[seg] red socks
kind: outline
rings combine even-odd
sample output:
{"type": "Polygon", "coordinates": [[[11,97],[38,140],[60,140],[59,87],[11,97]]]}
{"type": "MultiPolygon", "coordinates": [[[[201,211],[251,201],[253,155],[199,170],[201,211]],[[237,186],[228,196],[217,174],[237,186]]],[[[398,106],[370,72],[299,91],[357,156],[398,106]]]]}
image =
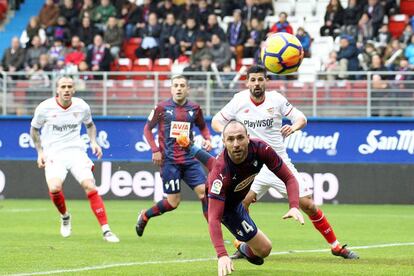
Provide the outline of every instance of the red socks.
{"type": "Polygon", "coordinates": [[[88,193],[87,196],[89,200],[91,208],[99,222],[100,226],[107,224],[107,218],[104,204],[101,197],[99,195],[97,191],[96,190],[88,193]]]}
{"type": "Polygon", "coordinates": [[[60,213],[60,214],[64,215],[66,212],[65,198],[63,192],[61,191],[60,191],[53,193],[49,192],[50,197],[56,207],[60,213]]]}
{"type": "Polygon", "coordinates": [[[331,244],[335,242],[336,238],[335,234],[328,221],[321,210],[319,208],[314,216],[309,216],[310,219],[317,230],[323,235],[327,242],[331,244]]]}

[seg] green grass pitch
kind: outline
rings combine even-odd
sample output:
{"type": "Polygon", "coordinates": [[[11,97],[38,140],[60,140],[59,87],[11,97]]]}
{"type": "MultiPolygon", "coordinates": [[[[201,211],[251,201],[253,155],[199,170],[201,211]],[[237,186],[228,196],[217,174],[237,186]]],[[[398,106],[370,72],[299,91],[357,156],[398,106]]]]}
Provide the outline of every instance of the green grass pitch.
{"type": "MultiPolygon", "coordinates": [[[[87,200],[79,201],[67,200],[67,205],[72,215],[72,236],[65,239],[59,235],[59,217],[51,202],[47,200],[7,200],[0,201],[0,275],[201,275],[215,275],[217,264],[214,250],[209,238],[207,225],[201,213],[201,205],[197,202],[184,201],[177,210],[151,220],[141,238],[136,237],[135,224],[138,211],[152,204],[148,201],[127,201],[105,200],[106,207],[111,228],[121,239],[120,244],[110,244],[103,241],[98,224],[91,212],[87,200]]],[[[414,207],[397,205],[326,205],[322,208],[330,221],[340,241],[346,243],[360,255],[360,260],[345,260],[331,255],[324,240],[307,218],[304,227],[292,220],[281,220],[282,215],[287,211],[287,204],[263,203],[258,202],[251,209],[251,215],[258,226],[273,242],[272,256],[267,257],[263,266],[254,266],[244,260],[234,261],[235,270],[231,275],[414,275],[414,207]]],[[[228,231],[224,229],[224,237],[228,241],[227,248],[230,254],[234,251],[230,242],[233,238],[228,231]]]]}

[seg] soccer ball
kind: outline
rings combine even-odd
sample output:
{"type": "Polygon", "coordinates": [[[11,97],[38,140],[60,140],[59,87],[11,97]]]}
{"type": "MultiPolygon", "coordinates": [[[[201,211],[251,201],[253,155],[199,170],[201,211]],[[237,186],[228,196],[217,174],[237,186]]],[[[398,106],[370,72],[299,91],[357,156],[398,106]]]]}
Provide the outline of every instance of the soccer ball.
{"type": "Polygon", "coordinates": [[[277,74],[287,74],[292,73],[297,71],[303,59],[304,55],[303,47],[300,42],[295,36],[288,33],[282,32],[278,32],[280,33],[275,33],[269,36],[264,43],[264,45],[261,50],[261,59],[266,69],[271,72],[277,74]]]}

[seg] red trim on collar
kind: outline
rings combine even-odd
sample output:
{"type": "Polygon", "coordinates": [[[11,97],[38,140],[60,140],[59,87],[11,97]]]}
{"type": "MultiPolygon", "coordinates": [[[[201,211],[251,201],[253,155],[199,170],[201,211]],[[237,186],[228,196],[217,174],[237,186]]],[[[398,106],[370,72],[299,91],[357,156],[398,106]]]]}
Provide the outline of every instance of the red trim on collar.
{"type": "Polygon", "coordinates": [[[255,105],[258,106],[262,104],[265,100],[265,96],[262,101],[257,103],[258,102],[253,101],[252,97],[250,97],[251,102],[255,105]]]}
{"type": "Polygon", "coordinates": [[[72,105],[72,101],[69,106],[65,107],[60,104],[57,99],[59,97],[56,96],[55,100],[56,98],[56,102],[58,105],[59,106],[63,109],[66,110],[72,105]]]}

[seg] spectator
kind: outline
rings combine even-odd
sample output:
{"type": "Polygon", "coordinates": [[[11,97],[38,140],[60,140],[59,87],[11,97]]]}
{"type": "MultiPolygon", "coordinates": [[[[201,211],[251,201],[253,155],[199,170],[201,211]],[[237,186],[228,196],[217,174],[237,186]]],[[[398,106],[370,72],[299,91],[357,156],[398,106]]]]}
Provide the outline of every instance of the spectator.
{"type": "Polygon", "coordinates": [[[173,4],[172,0],[164,0],[160,8],[158,10],[158,17],[161,18],[166,18],[166,15],[170,14],[170,13],[174,15],[174,18],[178,18],[180,15],[180,11],[178,7],[174,4],[173,4]]]}
{"type": "Polygon", "coordinates": [[[39,61],[28,73],[28,77],[30,81],[30,87],[33,88],[33,87],[38,88],[45,88],[50,86],[50,80],[48,72],[49,72],[53,71],[53,67],[51,66],[49,62],[48,56],[47,54],[43,54],[39,56],[39,61]]]}
{"type": "Polygon", "coordinates": [[[378,34],[375,38],[374,41],[376,41],[376,47],[378,48],[385,49],[388,44],[390,43],[391,39],[391,33],[390,33],[388,28],[388,24],[383,24],[380,29],[379,28],[378,34]]]}
{"type": "Polygon", "coordinates": [[[204,31],[208,24],[208,18],[210,14],[213,14],[213,12],[210,5],[209,6],[206,0],[199,0],[198,2],[198,6],[196,10],[196,18],[198,19],[198,23],[201,29],[204,31]]]}
{"type": "Polygon", "coordinates": [[[270,28],[269,33],[283,32],[287,32],[288,33],[293,34],[293,29],[292,27],[287,20],[288,15],[287,14],[286,12],[283,12],[279,13],[279,21],[277,22],[270,28]]]}
{"type": "Polygon", "coordinates": [[[59,9],[58,5],[54,4],[53,0],[45,0],[45,3],[42,8],[39,14],[39,18],[40,26],[46,30],[56,24],[57,19],[59,16],[59,9]]]}
{"type": "Polygon", "coordinates": [[[246,41],[248,37],[248,31],[247,26],[243,23],[241,15],[241,10],[238,9],[234,10],[233,15],[234,21],[229,24],[227,32],[227,38],[232,52],[236,57],[237,61],[238,61],[243,58],[243,54],[244,44],[246,41]]]}
{"type": "Polygon", "coordinates": [[[399,7],[396,0],[380,0],[380,4],[382,5],[386,15],[389,17],[391,16],[399,13],[399,7]]]}
{"type": "Polygon", "coordinates": [[[330,0],[328,5],[327,6],[324,18],[324,24],[321,28],[320,31],[320,35],[323,36],[331,36],[335,37],[340,34],[340,28],[343,24],[343,19],[344,11],[342,6],[340,0],[330,0]]]}
{"type": "Polygon", "coordinates": [[[206,47],[206,42],[204,37],[200,35],[196,40],[192,48],[192,53],[190,62],[192,67],[195,68],[200,66],[201,64],[201,58],[206,56],[210,56],[210,59],[212,59],[212,55],[210,49],[211,48],[206,47]]]}
{"type": "Polygon", "coordinates": [[[93,42],[94,37],[98,34],[99,34],[99,30],[93,25],[91,25],[91,19],[88,17],[83,17],[81,26],[77,31],[77,35],[84,44],[88,46],[92,44],[93,42]]]}
{"type": "Polygon", "coordinates": [[[84,17],[92,18],[93,12],[95,8],[94,1],[92,0],[83,0],[83,3],[81,8],[79,12],[79,20],[81,23],[84,17]]]}
{"type": "Polygon", "coordinates": [[[86,56],[84,52],[84,47],[83,42],[81,42],[79,37],[77,36],[73,36],[71,40],[71,45],[67,51],[65,58],[65,63],[67,66],[74,65],[78,66],[78,65],[86,59],[86,56]]]}
{"type": "Polygon", "coordinates": [[[393,71],[400,66],[400,60],[404,58],[404,52],[398,39],[395,38],[391,40],[391,41],[386,47],[384,55],[385,65],[388,69],[389,70],[393,71]]]}
{"type": "Polygon", "coordinates": [[[180,11],[179,15],[177,18],[177,23],[179,24],[183,24],[188,21],[186,20],[189,18],[196,18],[197,14],[197,7],[193,2],[192,0],[185,0],[185,4],[180,6],[179,5],[180,11]]]}
{"type": "Polygon", "coordinates": [[[40,39],[38,36],[34,36],[32,40],[32,47],[27,50],[25,58],[25,67],[27,71],[28,71],[35,66],[39,62],[39,58],[41,54],[45,54],[47,53],[47,49],[41,45],[40,39]]]}
{"type": "Polygon", "coordinates": [[[139,30],[139,37],[143,37],[140,47],[137,48],[136,53],[137,58],[150,58],[154,61],[159,55],[160,50],[159,47],[159,43],[161,32],[161,27],[158,23],[157,13],[152,13],[149,15],[148,24],[144,28],[139,30]]]}
{"type": "Polygon", "coordinates": [[[69,26],[67,24],[65,17],[59,16],[57,20],[57,24],[56,25],[49,28],[50,32],[48,32],[48,36],[49,36],[51,41],[57,40],[61,40],[64,44],[68,43],[70,41],[71,33],[69,26]]]}
{"type": "Polygon", "coordinates": [[[359,22],[359,26],[363,33],[364,41],[374,38],[378,35],[378,31],[382,24],[384,17],[384,7],[380,4],[378,0],[368,0],[367,4],[365,5],[363,10],[363,14],[359,22]]]}
{"type": "Polygon", "coordinates": [[[301,43],[304,51],[304,57],[310,57],[311,55],[310,51],[311,41],[312,41],[310,36],[308,32],[307,33],[303,27],[299,27],[297,30],[296,36],[301,43]]]}
{"type": "Polygon", "coordinates": [[[260,6],[256,4],[254,0],[245,0],[245,3],[242,8],[242,17],[247,23],[248,27],[250,27],[251,20],[254,18],[258,19],[260,21],[264,21],[266,15],[264,11],[260,6]]]}
{"type": "Polygon", "coordinates": [[[53,46],[49,49],[48,53],[49,57],[49,62],[52,64],[56,64],[58,60],[64,60],[64,58],[66,54],[66,48],[63,44],[61,39],[56,39],[55,41],[54,39],[53,46]]]}
{"type": "Polygon", "coordinates": [[[64,0],[62,5],[61,5],[59,9],[60,11],[60,16],[62,16],[65,18],[68,25],[71,31],[75,30],[79,23],[78,15],[79,11],[74,7],[73,0],[64,0]]]}
{"type": "Polygon", "coordinates": [[[106,29],[104,33],[104,40],[111,53],[114,58],[117,58],[119,55],[123,40],[123,30],[122,28],[118,26],[118,22],[116,18],[112,16],[108,18],[108,20],[106,29]]]}
{"type": "Polygon", "coordinates": [[[243,57],[247,58],[251,58],[255,56],[255,53],[259,50],[261,41],[264,39],[265,34],[263,30],[263,26],[261,21],[260,23],[257,18],[252,18],[252,19],[249,25],[250,27],[248,34],[248,37],[246,43],[244,44],[244,48],[243,57]]]}
{"type": "Polygon", "coordinates": [[[103,31],[107,23],[108,19],[112,16],[116,17],[116,11],[115,7],[111,4],[110,0],[100,0],[100,5],[96,7],[93,11],[92,15],[92,19],[96,27],[102,31],[103,31]]]}
{"type": "Polygon", "coordinates": [[[368,71],[372,60],[372,56],[379,54],[379,53],[374,44],[370,43],[366,43],[364,49],[363,47],[363,52],[359,54],[360,65],[364,71],[368,71]]]}
{"type": "Polygon", "coordinates": [[[355,39],[357,38],[358,30],[358,22],[362,14],[361,6],[357,4],[357,0],[348,0],[348,6],[344,9],[343,14],[343,25],[341,29],[342,34],[350,35],[354,37],[355,39]]]}
{"type": "Polygon", "coordinates": [[[198,37],[200,32],[197,25],[196,20],[196,19],[192,17],[188,17],[190,18],[187,18],[185,27],[182,29],[179,35],[179,39],[180,47],[182,47],[187,51],[191,51],[192,46],[195,41],[196,37],[198,37]]]}
{"type": "Polygon", "coordinates": [[[405,27],[403,32],[399,38],[399,41],[405,46],[406,46],[410,43],[411,37],[414,33],[413,31],[413,27],[409,24],[408,23],[405,27]]]}
{"type": "Polygon", "coordinates": [[[381,74],[382,72],[386,72],[387,70],[383,63],[383,61],[382,57],[378,54],[372,56],[371,63],[368,71],[379,72],[381,79],[386,80],[390,78],[390,75],[386,74],[381,74]]]}
{"type": "Polygon", "coordinates": [[[355,44],[355,41],[350,37],[346,36],[342,36],[340,40],[340,49],[337,55],[337,60],[339,61],[339,65],[340,73],[338,77],[341,79],[355,79],[355,76],[350,75],[349,77],[346,73],[348,71],[358,71],[359,69],[358,50],[355,44]]]}
{"type": "Polygon", "coordinates": [[[45,30],[44,29],[40,27],[39,20],[37,16],[32,16],[30,19],[29,23],[26,28],[23,32],[20,38],[20,42],[23,46],[24,48],[29,47],[31,46],[31,42],[33,38],[35,35],[39,36],[42,45],[44,45],[45,44],[47,39],[45,30]]]}
{"type": "Polygon", "coordinates": [[[210,41],[213,34],[217,34],[220,38],[221,41],[226,41],[226,35],[222,28],[219,25],[217,20],[217,16],[214,14],[210,14],[208,17],[208,23],[204,31],[206,36],[207,44],[210,41]]]}
{"type": "Polygon", "coordinates": [[[138,6],[137,8],[133,9],[128,17],[126,22],[125,33],[127,38],[129,38],[137,35],[137,30],[145,28],[146,22],[148,22],[150,13],[156,13],[156,6],[150,1],[152,0],[145,0],[143,5],[138,6]]]}
{"type": "Polygon", "coordinates": [[[413,67],[414,65],[414,36],[413,34],[410,38],[410,42],[405,49],[404,55],[408,60],[411,67],[413,67]]]}
{"type": "Polygon", "coordinates": [[[99,35],[95,35],[93,44],[90,48],[87,53],[87,60],[88,66],[91,70],[92,71],[110,71],[110,65],[112,61],[112,57],[110,52],[108,48],[107,49],[103,43],[103,41],[102,36],[98,34],[99,35]]]}
{"type": "Polygon", "coordinates": [[[7,48],[4,52],[0,66],[0,71],[5,71],[11,73],[13,73],[23,69],[25,57],[25,51],[24,49],[20,47],[19,40],[17,37],[13,37],[11,41],[11,47],[7,48]]]}
{"type": "Polygon", "coordinates": [[[331,51],[329,54],[328,59],[323,65],[323,69],[326,73],[327,71],[327,79],[328,81],[332,81],[336,80],[337,75],[340,70],[339,68],[339,64],[337,60],[337,52],[335,51],[331,51]]]}
{"type": "Polygon", "coordinates": [[[210,50],[212,57],[213,61],[219,69],[222,69],[226,64],[230,64],[230,62],[232,55],[229,45],[226,41],[222,42],[219,35],[215,34],[213,34],[211,38],[211,45],[210,50]]]}
{"type": "Polygon", "coordinates": [[[179,45],[177,39],[178,35],[179,35],[181,30],[179,26],[175,24],[175,18],[173,13],[168,13],[164,22],[161,33],[160,38],[160,52],[162,58],[169,58],[175,60],[179,55],[179,45]]]}

